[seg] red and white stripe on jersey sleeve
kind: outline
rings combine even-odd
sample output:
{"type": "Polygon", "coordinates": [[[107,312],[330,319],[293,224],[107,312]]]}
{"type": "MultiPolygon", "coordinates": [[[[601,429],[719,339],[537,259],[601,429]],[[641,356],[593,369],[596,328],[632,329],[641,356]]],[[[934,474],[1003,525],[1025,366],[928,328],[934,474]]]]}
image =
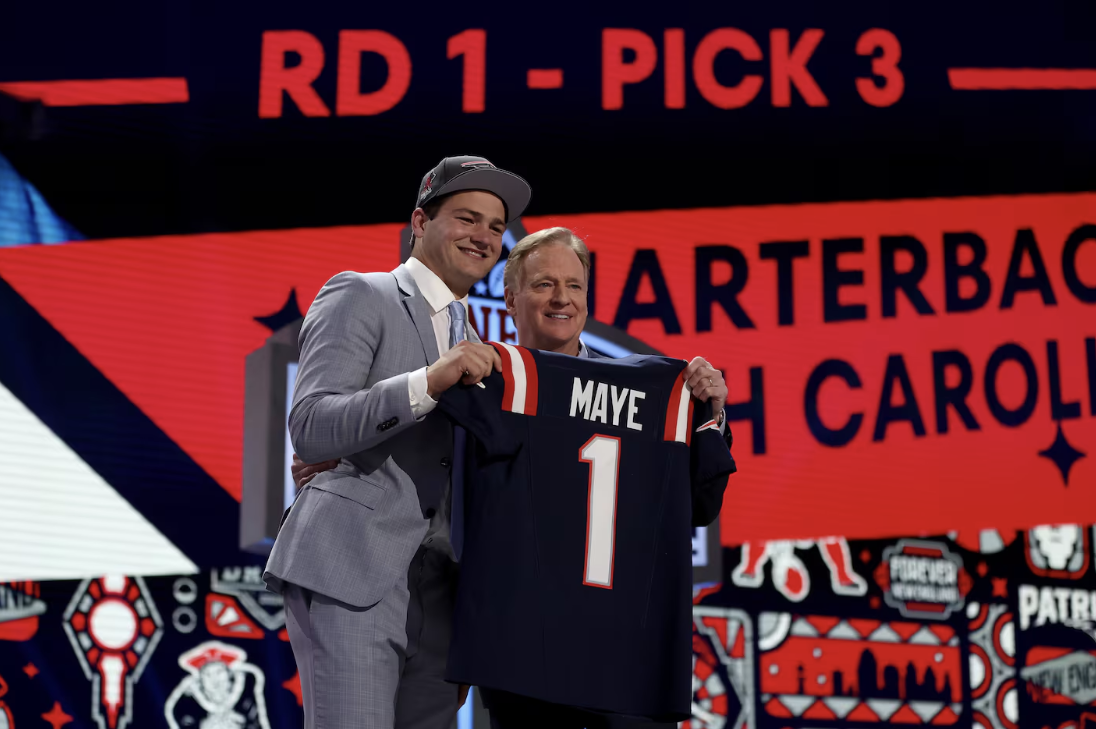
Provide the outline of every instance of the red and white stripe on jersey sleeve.
{"type": "Polygon", "coordinates": [[[504,390],[502,408],[507,411],[528,415],[536,415],[538,400],[539,385],[535,359],[529,350],[523,347],[494,342],[489,343],[498,351],[502,361],[502,373],[504,381],[504,390]]]}
{"type": "Polygon", "coordinates": [[[664,440],[691,444],[691,425],[693,413],[693,399],[684,374],[684,368],[674,382],[670,395],[666,414],[664,440]]]}

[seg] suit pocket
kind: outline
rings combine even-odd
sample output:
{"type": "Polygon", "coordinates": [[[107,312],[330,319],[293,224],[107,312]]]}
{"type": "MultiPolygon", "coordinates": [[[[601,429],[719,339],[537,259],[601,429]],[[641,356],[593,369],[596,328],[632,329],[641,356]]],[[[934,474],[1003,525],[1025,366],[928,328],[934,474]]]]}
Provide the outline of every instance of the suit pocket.
{"type": "Polygon", "coordinates": [[[385,495],[385,489],[371,482],[355,476],[340,476],[322,480],[318,478],[310,485],[313,489],[333,494],[361,505],[372,510],[377,508],[385,495]]]}

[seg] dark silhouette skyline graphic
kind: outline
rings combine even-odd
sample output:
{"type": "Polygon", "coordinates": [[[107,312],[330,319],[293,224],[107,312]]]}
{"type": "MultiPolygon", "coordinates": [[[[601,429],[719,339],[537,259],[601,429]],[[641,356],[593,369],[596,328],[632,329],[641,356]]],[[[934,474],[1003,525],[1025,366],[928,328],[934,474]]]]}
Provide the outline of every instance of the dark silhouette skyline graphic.
{"type": "MultiPolygon", "coordinates": [[[[950,703],[954,701],[951,677],[945,670],[941,686],[938,690],[938,669],[928,666],[919,680],[919,669],[911,659],[902,670],[898,665],[882,665],[882,678],[880,682],[880,667],[876,657],[870,649],[864,649],[860,655],[855,684],[847,684],[845,673],[839,670],[832,671],[829,695],[851,697],[864,699],[873,698],[907,701],[932,701],[950,703]]],[[[800,664],[796,668],[797,694],[808,695],[806,684],[806,669],[800,664]]]]}
{"type": "Polygon", "coordinates": [[[937,674],[931,665],[926,669],[922,678],[918,681],[918,670],[913,661],[908,662],[905,668],[903,681],[901,670],[895,665],[883,666],[881,686],[879,680],[879,667],[875,656],[870,649],[865,649],[861,654],[857,672],[858,686],[845,687],[843,672],[834,670],[832,680],[832,690],[834,696],[854,696],[863,699],[873,698],[890,699],[898,699],[906,701],[939,701],[947,703],[952,702],[952,687],[950,675],[945,675],[942,688],[937,689],[937,674]]]}

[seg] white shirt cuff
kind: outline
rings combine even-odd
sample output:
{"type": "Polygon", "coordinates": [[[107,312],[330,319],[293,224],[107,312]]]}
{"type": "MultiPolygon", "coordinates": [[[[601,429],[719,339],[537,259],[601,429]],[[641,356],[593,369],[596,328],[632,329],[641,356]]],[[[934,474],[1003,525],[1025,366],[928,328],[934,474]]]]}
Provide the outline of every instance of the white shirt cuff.
{"type": "Polygon", "coordinates": [[[436,407],[437,403],[428,393],[428,381],[425,366],[409,374],[408,379],[408,390],[411,410],[416,420],[421,420],[436,407]]]}

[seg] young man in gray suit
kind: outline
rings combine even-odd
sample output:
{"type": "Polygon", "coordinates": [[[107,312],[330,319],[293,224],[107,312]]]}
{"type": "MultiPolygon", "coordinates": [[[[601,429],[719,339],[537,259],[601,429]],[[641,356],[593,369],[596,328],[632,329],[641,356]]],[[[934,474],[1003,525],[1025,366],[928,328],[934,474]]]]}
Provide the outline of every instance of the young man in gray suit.
{"type": "Polygon", "coordinates": [[[300,336],[300,358],[289,427],[295,451],[309,463],[339,458],[337,467],[318,476],[299,493],[280,530],[263,575],[269,587],[285,596],[288,633],[301,678],[306,729],[444,729],[453,721],[460,699],[458,687],[444,682],[455,575],[446,514],[453,449],[453,427],[433,409],[440,394],[459,381],[474,384],[502,366],[497,353],[467,326],[467,290],[490,271],[500,255],[506,223],[522,214],[531,194],[527,182],[479,157],[449,157],[423,177],[412,221],[414,240],[411,260],[389,273],[339,273],[321,289],[305,317],[300,336]]]}

